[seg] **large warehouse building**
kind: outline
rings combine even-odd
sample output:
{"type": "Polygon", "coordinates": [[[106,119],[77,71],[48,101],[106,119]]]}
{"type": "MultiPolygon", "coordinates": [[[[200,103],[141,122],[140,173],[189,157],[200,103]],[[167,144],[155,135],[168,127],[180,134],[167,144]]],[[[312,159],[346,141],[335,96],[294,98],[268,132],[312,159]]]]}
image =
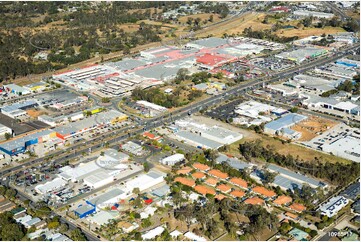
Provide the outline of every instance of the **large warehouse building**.
{"type": "Polygon", "coordinates": [[[301,135],[300,133],[294,130],[290,129],[292,126],[308,118],[307,117],[307,116],[292,113],[266,124],[264,128],[264,132],[269,134],[276,135],[274,134],[279,135],[292,139],[298,139],[302,136],[301,135]]]}

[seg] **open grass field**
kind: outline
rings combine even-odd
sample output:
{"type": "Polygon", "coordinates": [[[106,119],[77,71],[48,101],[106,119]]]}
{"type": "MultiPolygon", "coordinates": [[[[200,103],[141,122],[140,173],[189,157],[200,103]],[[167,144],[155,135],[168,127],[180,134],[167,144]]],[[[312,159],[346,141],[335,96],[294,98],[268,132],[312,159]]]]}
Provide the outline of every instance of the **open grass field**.
{"type": "Polygon", "coordinates": [[[281,141],[269,136],[252,132],[254,135],[247,135],[241,140],[230,145],[230,154],[235,155],[239,155],[238,147],[239,149],[239,144],[243,143],[247,141],[253,141],[258,139],[262,139],[262,145],[265,147],[269,146],[273,148],[277,152],[284,155],[291,155],[294,157],[298,157],[306,162],[314,160],[315,157],[318,157],[321,161],[325,162],[334,163],[338,162],[343,163],[351,163],[351,161],[324,153],[311,149],[302,146],[297,144],[289,143],[282,144],[281,141]]]}
{"type": "Polygon", "coordinates": [[[316,133],[322,133],[331,128],[335,126],[337,123],[330,120],[317,117],[310,117],[310,118],[304,121],[303,121],[292,127],[293,130],[300,132],[303,136],[298,140],[301,141],[308,141],[319,135],[316,133]]]}
{"type": "Polygon", "coordinates": [[[194,18],[192,19],[200,18],[202,23],[204,19],[205,20],[208,20],[211,15],[213,15],[213,21],[215,22],[219,21],[220,18],[218,14],[206,13],[199,13],[201,14],[196,14],[185,16],[180,17],[178,20],[180,23],[185,24],[187,22],[188,18],[194,18]]]}
{"type": "Polygon", "coordinates": [[[341,32],[346,32],[343,28],[339,27],[332,27],[328,26],[324,28],[314,28],[294,29],[281,29],[276,32],[278,34],[276,35],[287,37],[297,36],[301,39],[309,36],[327,34],[333,34],[341,32]]]}

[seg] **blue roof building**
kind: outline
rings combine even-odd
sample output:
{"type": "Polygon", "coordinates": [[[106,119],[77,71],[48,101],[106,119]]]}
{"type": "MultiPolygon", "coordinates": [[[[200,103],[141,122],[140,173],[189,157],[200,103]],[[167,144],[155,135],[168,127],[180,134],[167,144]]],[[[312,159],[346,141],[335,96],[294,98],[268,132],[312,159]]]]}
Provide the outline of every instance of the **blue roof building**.
{"type": "Polygon", "coordinates": [[[96,212],[96,207],[89,204],[84,204],[86,205],[81,205],[76,209],[74,211],[75,215],[76,215],[80,218],[82,218],[87,217],[87,216],[96,212]]]}

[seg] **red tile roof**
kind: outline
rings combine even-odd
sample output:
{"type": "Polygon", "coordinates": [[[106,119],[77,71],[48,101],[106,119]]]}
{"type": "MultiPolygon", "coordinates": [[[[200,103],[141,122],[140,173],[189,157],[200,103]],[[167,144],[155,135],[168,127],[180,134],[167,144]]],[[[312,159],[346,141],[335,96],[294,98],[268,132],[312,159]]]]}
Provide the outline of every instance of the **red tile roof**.
{"type": "Polygon", "coordinates": [[[292,202],[292,198],[288,196],[282,195],[281,197],[280,195],[277,199],[276,198],[273,202],[278,205],[282,205],[287,204],[291,202],[292,202]]]}
{"type": "Polygon", "coordinates": [[[209,171],[208,174],[216,177],[221,179],[225,179],[229,177],[227,173],[224,173],[219,170],[215,169],[213,169],[209,171]]]}
{"type": "Polygon", "coordinates": [[[202,56],[199,57],[195,60],[199,63],[204,64],[210,66],[214,66],[227,60],[227,59],[221,56],[208,53],[207,53],[202,56]]]}
{"type": "Polygon", "coordinates": [[[231,181],[230,182],[234,184],[235,185],[245,188],[249,187],[248,186],[247,182],[244,180],[240,178],[233,178],[229,180],[231,181]]]}
{"type": "Polygon", "coordinates": [[[231,192],[230,195],[236,198],[240,198],[244,196],[245,194],[246,193],[240,190],[235,190],[231,192]]]}
{"type": "Polygon", "coordinates": [[[187,166],[188,167],[184,167],[180,169],[177,171],[176,170],[176,174],[189,174],[193,169],[192,168],[187,166]]]}
{"type": "Polygon", "coordinates": [[[228,185],[224,184],[221,184],[217,186],[216,189],[220,190],[222,192],[226,193],[230,191],[231,189],[232,188],[228,185]]]}
{"type": "Polygon", "coordinates": [[[226,196],[222,194],[217,194],[215,197],[215,199],[221,200],[225,198],[226,198],[226,196]]]}
{"type": "Polygon", "coordinates": [[[209,178],[206,180],[205,179],[205,183],[209,184],[210,185],[215,186],[219,181],[220,180],[211,177],[209,178]]]}
{"type": "Polygon", "coordinates": [[[257,205],[262,205],[264,204],[264,200],[260,198],[256,197],[251,197],[253,198],[249,198],[244,201],[246,204],[257,205]]]}
{"type": "Polygon", "coordinates": [[[216,191],[212,188],[202,185],[198,185],[194,187],[195,191],[196,191],[201,194],[204,195],[208,194],[215,195],[216,193],[216,191]]]}
{"type": "Polygon", "coordinates": [[[271,197],[276,196],[276,193],[274,191],[270,190],[267,189],[261,186],[257,186],[252,189],[255,193],[257,193],[266,197],[271,197]]]}
{"type": "Polygon", "coordinates": [[[206,171],[210,169],[211,168],[207,165],[199,163],[195,163],[194,162],[193,167],[199,170],[206,171]]]}
{"type": "Polygon", "coordinates": [[[195,186],[195,181],[191,179],[182,177],[178,177],[173,181],[178,182],[182,184],[191,187],[195,186]]]}
{"type": "Polygon", "coordinates": [[[206,175],[202,172],[196,172],[190,175],[192,176],[192,177],[196,179],[201,179],[206,177],[206,175]]]}
{"type": "Polygon", "coordinates": [[[297,212],[302,212],[306,210],[306,207],[304,205],[297,203],[293,203],[293,204],[289,206],[289,208],[297,212]]]}

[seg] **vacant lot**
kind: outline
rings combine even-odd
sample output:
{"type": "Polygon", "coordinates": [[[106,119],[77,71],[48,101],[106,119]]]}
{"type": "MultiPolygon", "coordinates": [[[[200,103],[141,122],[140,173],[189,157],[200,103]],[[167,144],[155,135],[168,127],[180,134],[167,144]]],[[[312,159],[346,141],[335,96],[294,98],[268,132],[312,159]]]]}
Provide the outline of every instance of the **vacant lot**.
{"type": "Polygon", "coordinates": [[[316,117],[310,117],[310,118],[304,121],[303,121],[292,127],[293,130],[300,132],[303,136],[298,140],[301,141],[308,141],[310,140],[329,129],[335,126],[337,123],[330,120],[325,119],[316,117]]]}
{"type": "Polygon", "coordinates": [[[300,38],[298,39],[304,38],[310,36],[326,34],[334,34],[340,32],[346,32],[343,28],[337,27],[332,27],[328,26],[324,28],[314,28],[294,29],[281,29],[276,32],[278,34],[276,35],[287,37],[297,36],[300,38]]]}
{"type": "Polygon", "coordinates": [[[243,143],[247,141],[253,141],[257,139],[261,139],[263,147],[269,147],[281,154],[286,155],[291,155],[294,157],[298,157],[305,161],[312,161],[316,157],[318,157],[320,161],[334,163],[338,162],[345,163],[350,163],[351,161],[338,157],[327,154],[295,144],[291,143],[283,143],[279,140],[269,136],[261,134],[258,134],[251,132],[255,135],[250,135],[246,136],[238,142],[234,143],[230,146],[230,153],[233,155],[239,155],[238,147],[239,149],[239,144],[243,143]]]}

